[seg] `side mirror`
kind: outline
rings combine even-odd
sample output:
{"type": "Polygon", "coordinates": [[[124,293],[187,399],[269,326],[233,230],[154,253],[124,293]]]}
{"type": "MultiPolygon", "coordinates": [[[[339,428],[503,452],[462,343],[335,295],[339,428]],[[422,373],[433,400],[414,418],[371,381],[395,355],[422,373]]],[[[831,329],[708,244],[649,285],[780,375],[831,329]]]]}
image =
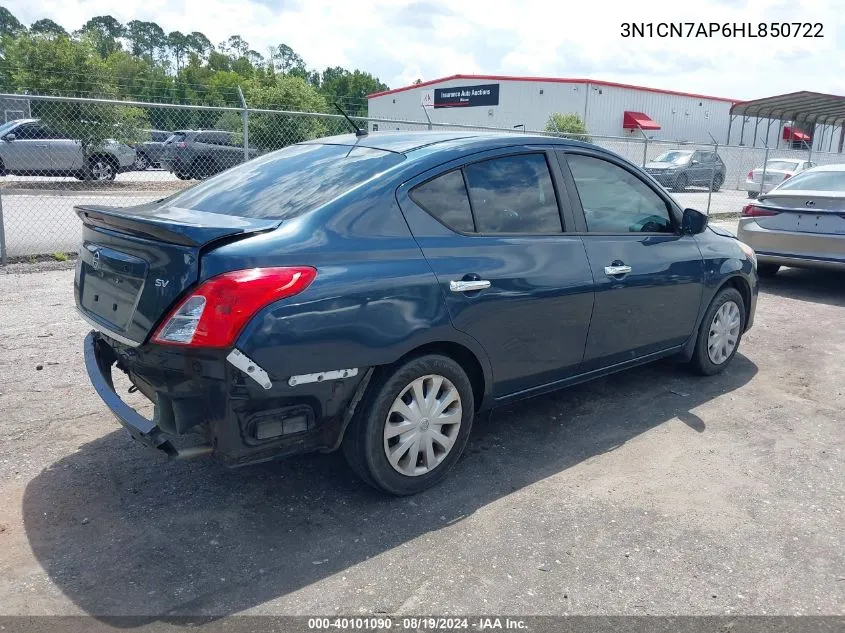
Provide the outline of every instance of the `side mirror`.
{"type": "Polygon", "coordinates": [[[700,161],[698,160],[692,160],[691,163],[691,165],[696,165],[700,163],[700,161]]]}
{"type": "Polygon", "coordinates": [[[13,133],[8,133],[4,138],[4,140],[9,141],[13,141],[16,139],[16,135],[13,133]]]}
{"type": "Polygon", "coordinates": [[[692,235],[700,234],[706,229],[709,219],[707,215],[697,210],[690,208],[686,208],[683,212],[681,230],[683,234],[692,235]]]}

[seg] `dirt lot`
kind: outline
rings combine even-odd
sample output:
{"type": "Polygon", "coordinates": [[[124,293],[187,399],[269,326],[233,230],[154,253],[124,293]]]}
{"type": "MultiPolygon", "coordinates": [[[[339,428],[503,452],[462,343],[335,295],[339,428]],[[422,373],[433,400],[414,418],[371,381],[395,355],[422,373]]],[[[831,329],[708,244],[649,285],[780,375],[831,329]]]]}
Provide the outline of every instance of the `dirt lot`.
{"type": "Polygon", "coordinates": [[[668,361],[503,409],[478,420],[465,457],[443,486],[402,501],[377,495],[353,478],[340,456],[315,456],[229,472],[209,461],[171,462],[131,442],[87,384],[80,345],[87,328],[72,310],[72,271],[0,275],[0,614],[150,615],[262,613],[269,614],[490,614],[845,614],[845,461],[843,415],[845,383],[845,276],[786,270],[762,288],[755,328],[744,338],[739,355],[725,375],[702,380],[668,361]]]}

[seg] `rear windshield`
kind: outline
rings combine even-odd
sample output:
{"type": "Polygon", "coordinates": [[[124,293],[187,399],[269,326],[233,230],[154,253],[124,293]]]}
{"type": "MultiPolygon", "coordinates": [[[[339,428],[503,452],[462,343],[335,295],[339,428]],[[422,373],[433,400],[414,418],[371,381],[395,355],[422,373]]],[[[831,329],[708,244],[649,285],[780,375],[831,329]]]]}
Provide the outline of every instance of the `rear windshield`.
{"type": "Polygon", "coordinates": [[[793,161],[774,160],[766,162],[767,169],[790,171],[797,169],[798,163],[793,161]]]}
{"type": "Polygon", "coordinates": [[[175,132],[166,139],[165,143],[171,143],[175,142],[184,141],[186,137],[186,134],[182,132],[175,132]]]}
{"type": "Polygon", "coordinates": [[[845,192],[845,171],[816,171],[814,172],[803,172],[787,180],[776,189],[778,190],[807,190],[833,192],[845,192]]]}
{"type": "Polygon", "coordinates": [[[678,151],[670,151],[662,154],[655,159],[655,162],[667,162],[680,164],[687,163],[692,154],[690,152],[678,151]]]}
{"type": "Polygon", "coordinates": [[[284,219],[295,217],[324,204],[404,160],[404,155],[370,148],[332,145],[304,144],[288,147],[239,165],[170,198],[167,202],[170,206],[242,217],[284,219]]]}

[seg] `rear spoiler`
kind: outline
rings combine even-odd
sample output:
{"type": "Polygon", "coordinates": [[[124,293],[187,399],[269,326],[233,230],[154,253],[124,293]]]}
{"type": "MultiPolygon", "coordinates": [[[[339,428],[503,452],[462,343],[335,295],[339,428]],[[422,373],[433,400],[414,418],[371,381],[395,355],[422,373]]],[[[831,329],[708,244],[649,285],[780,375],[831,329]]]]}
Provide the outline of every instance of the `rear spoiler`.
{"type": "Polygon", "coordinates": [[[248,218],[161,205],[156,203],[127,208],[118,208],[95,205],[80,205],[73,208],[84,224],[92,227],[118,231],[140,237],[185,246],[201,247],[219,239],[236,235],[269,231],[278,227],[282,221],[278,219],[248,218]]]}

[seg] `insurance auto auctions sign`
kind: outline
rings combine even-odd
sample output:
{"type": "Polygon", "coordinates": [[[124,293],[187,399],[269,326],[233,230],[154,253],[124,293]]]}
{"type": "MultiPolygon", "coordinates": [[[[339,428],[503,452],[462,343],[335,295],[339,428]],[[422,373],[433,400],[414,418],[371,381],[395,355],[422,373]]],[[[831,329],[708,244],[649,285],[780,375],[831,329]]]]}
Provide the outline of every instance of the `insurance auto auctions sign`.
{"type": "Polygon", "coordinates": [[[462,86],[434,89],[434,108],[489,106],[499,105],[499,84],[483,84],[485,85],[462,86]]]}

